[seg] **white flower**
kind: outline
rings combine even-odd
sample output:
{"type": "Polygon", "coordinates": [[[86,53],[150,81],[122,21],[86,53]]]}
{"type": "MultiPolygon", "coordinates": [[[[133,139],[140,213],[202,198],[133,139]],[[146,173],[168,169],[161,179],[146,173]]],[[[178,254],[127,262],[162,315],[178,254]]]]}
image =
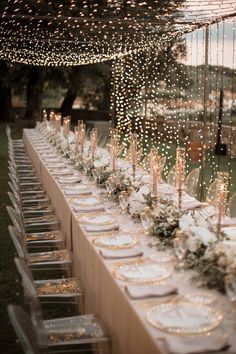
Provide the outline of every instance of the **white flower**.
{"type": "Polygon", "coordinates": [[[145,174],[147,175],[142,176],[141,181],[142,179],[142,182],[146,184],[150,184],[151,179],[150,174],[145,174]]]}
{"type": "Polygon", "coordinates": [[[189,229],[189,227],[195,226],[195,222],[193,218],[190,214],[184,214],[181,218],[179,222],[179,227],[181,230],[185,230],[189,229]]]}
{"type": "Polygon", "coordinates": [[[212,232],[210,232],[207,228],[203,227],[195,226],[189,226],[191,227],[184,229],[188,232],[187,246],[190,252],[196,252],[198,248],[202,245],[207,246],[217,240],[216,235],[212,232]]]}
{"type": "Polygon", "coordinates": [[[98,159],[94,161],[94,166],[95,168],[99,168],[104,167],[110,164],[110,158],[105,157],[105,158],[98,159]]]}
{"type": "Polygon", "coordinates": [[[129,206],[129,210],[131,215],[136,214],[140,214],[143,210],[145,208],[145,204],[141,202],[134,200],[130,202],[129,206]]]}
{"type": "Polygon", "coordinates": [[[143,186],[139,188],[139,189],[135,194],[135,198],[143,202],[145,202],[145,200],[144,196],[147,196],[150,192],[150,186],[148,185],[143,185],[143,186]]]}

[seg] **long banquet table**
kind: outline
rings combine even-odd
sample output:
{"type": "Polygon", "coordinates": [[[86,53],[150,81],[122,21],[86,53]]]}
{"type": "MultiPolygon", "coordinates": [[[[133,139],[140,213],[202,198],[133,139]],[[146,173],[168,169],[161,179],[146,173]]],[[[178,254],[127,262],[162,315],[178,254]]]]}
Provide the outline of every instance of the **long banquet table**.
{"type": "MultiPolygon", "coordinates": [[[[150,305],[159,303],[164,300],[158,299],[132,300],[128,295],[125,289],[126,282],[117,279],[113,273],[113,264],[119,262],[116,260],[108,260],[103,258],[99,252],[99,247],[95,246],[93,242],[94,236],[87,235],[78,220],[78,215],[73,210],[71,203],[71,198],[66,196],[57,180],[49,170],[37,149],[36,143],[34,145],[33,139],[38,133],[34,130],[25,128],[23,136],[24,142],[28,153],[34,165],[38,175],[45,189],[51,200],[56,214],[60,220],[62,230],[66,237],[67,248],[71,250],[73,256],[75,276],[80,280],[85,293],[85,313],[95,313],[101,316],[108,329],[111,336],[113,354],[150,354],[167,353],[163,341],[157,339],[168,335],[149,324],[145,316],[146,306],[150,300],[150,305]]],[[[196,287],[184,278],[179,276],[173,271],[170,281],[178,287],[179,296],[196,292],[196,287]]],[[[144,235],[139,231],[139,241],[145,256],[151,255],[155,251],[146,244],[144,235]]],[[[231,348],[226,352],[231,353],[236,353],[236,339],[233,335],[233,330],[235,330],[235,323],[232,329],[232,323],[227,327],[227,331],[232,333],[230,340],[231,348]]],[[[218,305],[221,308],[229,306],[229,301],[223,296],[213,291],[212,292],[217,298],[218,305]]],[[[101,193],[96,186],[90,183],[89,187],[95,196],[101,193]]],[[[124,227],[137,227],[127,215],[127,221],[124,227]]],[[[124,217],[119,214],[117,216],[117,222],[124,222],[124,217]]],[[[227,326],[227,322],[223,326],[227,326]]],[[[106,201],[104,205],[106,208],[106,201]]]]}

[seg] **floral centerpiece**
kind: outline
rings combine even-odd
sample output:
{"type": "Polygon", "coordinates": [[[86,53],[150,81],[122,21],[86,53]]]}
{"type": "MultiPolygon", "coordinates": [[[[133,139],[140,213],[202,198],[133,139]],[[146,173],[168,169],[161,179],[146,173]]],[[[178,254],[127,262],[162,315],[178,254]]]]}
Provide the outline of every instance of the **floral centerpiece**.
{"type": "MultiPolygon", "coordinates": [[[[175,238],[176,232],[179,227],[179,220],[182,213],[172,200],[168,199],[160,198],[158,200],[158,204],[156,204],[155,208],[150,207],[150,214],[153,225],[151,231],[151,236],[159,237],[158,238],[160,242],[163,246],[172,246],[173,239],[175,238]]],[[[149,198],[149,204],[150,202],[150,196],[149,198]]]]}

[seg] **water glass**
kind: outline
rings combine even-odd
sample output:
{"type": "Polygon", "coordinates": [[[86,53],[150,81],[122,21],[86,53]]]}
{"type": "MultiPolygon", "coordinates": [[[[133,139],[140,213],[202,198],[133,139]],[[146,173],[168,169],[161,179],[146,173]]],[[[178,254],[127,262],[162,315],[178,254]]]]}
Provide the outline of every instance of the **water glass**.
{"type": "Polygon", "coordinates": [[[141,222],[144,229],[144,232],[147,237],[150,233],[151,229],[153,225],[152,218],[147,213],[143,212],[141,213],[140,214],[141,222]]]}
{"type": "Polygon", "coordinates": [[[232,275],[227,275],[224,277],[224,281],[225,289],[226,293],[231,302],[235,303],[236,305],[236,277],[232,275]]]}
{"type": "Polygon", "coordinates": [[[94,169],[96,168],[92,169],[91,173],[92,171],[92,175],[94,179],[96,183],[97,182],[98,174],[96,169],[94,169]]]}
{"type": "Polygon", "coordinates": [[[186,241],[179,237],[176,237],[173,241],[174,251],[177,258],[179,262],[178,263],[178,267],[179,269],[183,268],[184,264],[183,260],[184,260],[185,257],[187,252],[186,241]]]}
{"type": "Polygon", "coordinates": [[[129,194],[125,192],[121,192],[119,196],[118,197],[120,206],[121,206],[122,212],[124,215],[127,211],[127,209],[129,202],[129,194]]]}

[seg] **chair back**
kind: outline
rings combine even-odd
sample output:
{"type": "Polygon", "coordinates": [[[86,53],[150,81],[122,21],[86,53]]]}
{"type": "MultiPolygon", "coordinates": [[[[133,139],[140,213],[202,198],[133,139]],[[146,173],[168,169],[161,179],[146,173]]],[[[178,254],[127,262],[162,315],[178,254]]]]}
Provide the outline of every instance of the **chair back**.
{"type": "Polygon", "coordinates": [[[176,185],[176,165],[174,165],[170,170],[167,177],[167,183],[170,185],[175,187],[176,185]]]}
{"type": "Polygon", "coordinates": [[[15,193],[20,193],[19,186],[15,183],[17,182],[13,182],[9,181],[8,184],[11,189],[12,192],[15,193]]]}
{"type": "Polygon", "coordinates": [[[206,198],[206,202],[213,205],[216,205],[218,196],[217,195],[217,190],[216,185],[217,187],[217,180],[215,180],[215,181],[211,183],[207,191],[206,198]]]}
{"type": "Polygon", "coordinates": [[[198,186],[200,173],[200,169],[198,168],[194,168],[187,176],[185,182],[185,190],[189,195],[193,197],[197,197],[198,195],[198,186]]]}
{"type": "Polygon", "coordinates": [[[9,192],[7,193],[12,204],[17,214],[19,215],[21,214],[21,210],[20,201],[16,199],[15,195],[11,192],[9,192]]]}
{"type": "Polygon", "coordinates": [[[36,332],[31,320],[27,313],[19,306],[13,305],[9,305],[8,308],[8,315],[11,323],[20,342],[22,347],[25,354],[40,354],[44,352],[39,348],[37,332],[36,332]]]}
{"type": "Polygon", "coordinates": [[[229,214],[229,218],[230,216],[231,218],[236,217],[236,192],[230,197],[228,205],[229,214]]]}
{"type": "Polygon", "coordinates": [[[10,217],[15,228],[16,228],[17,232],[24,234],[24,228],[22,220],[19,214],[17,214],[17,213],[13,207],[9,206],[7,206],[7,210],[10,217]]]}
{"type": "Polygon", "coordinates": [[[33,278],[32,274],[30,270],[26,264],[23,258],[15,258],[15,263],[18,271],[22,278],[22,284],[25,292],[27,296],[33,296],[31,297],[37,296],[37,292],[35,287],[33,278]]]}
{"type": "Polygon", "coordinates": [[[9,233],[16,249],[18,256],[24,259],[27,254],[27,249],[25,244],[20,233],[18,233],[14,227],[15,226],[9,225],[8,228],[9,233]]]}
{"type": "Polygon", "coordinates": [[[47,347],[47,333],[46,333],[44,324],[43,319],[42,308],[39,300],[37,296],[34,296],[28,295],[28,299],[30,307],[30,314],[32,323],[34,326],[37,332],[39,342],[41,347],[47,347]]]}

